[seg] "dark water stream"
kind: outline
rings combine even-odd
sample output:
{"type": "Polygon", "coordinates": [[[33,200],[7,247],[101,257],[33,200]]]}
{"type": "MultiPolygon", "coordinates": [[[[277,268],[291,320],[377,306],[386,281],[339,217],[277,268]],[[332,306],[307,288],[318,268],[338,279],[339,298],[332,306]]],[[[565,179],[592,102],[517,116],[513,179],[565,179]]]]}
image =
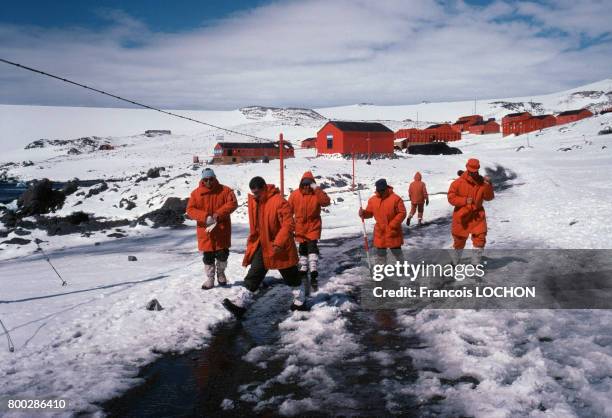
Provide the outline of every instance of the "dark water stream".
{"type": "MultiPolygon", "coordinates": [[[[273,402],[274,397],[291,394],[293,399],[312,398],[316,390],[291,382],[279,382],[274,380],[286,367],[285,359],[270,360],[264,369],[242,359],[252,348],[263,345],[281,348],[280,333],[277,325],[290,315],[287,291],[280,283],[265,289],[242,322],[233,321],[221,325],[206,348],[179,355],[165,355],[142,370],[139,375],[145,383],[104,404],[105,412],[112,417],[187,417],[196,416],[207,417],[254,416],[267,417],[279,415],[278,405],[273,402]],[[270,405],[254,411],[255,403],[244,401],[245,386],[254,382],[272,382],[261,396],[261,400],[271,400],[270,405]],[[231,400],[231,410],[221,407],[228,399],[231,400]]],[[[325,365],[325,371],[334,381],[333,388],[339,397],[345,396],[352,400],[350,406],[334,404],[322,411],[305,410],[296,416],[387,416],[391,413],[387,407],[392,402],[394,416],[432,416],[436,406],[419,404],[414,397],[403,394],[394,394],[391,388],[405,386],[416,380],[418,373],[405,351],[409,348],[426,349],[416,335],[410,335],[399,323],[398,316],[412,313],[387,310],[368,310],[356,309],[341,313],[347,324],[347,329],[355,338],[361,347],[358,353],[334,364],[325,365]],[[390,364],[386,365],[367,354],[377,352],[392,353],[390,364]]],[[[334,255],[324,260],[321,268],[327,276],[340,274],[344,271],[359,265],[362,261],[361,237],[354,236],[340,239],[321,241],[321,253],[334,255]]],[[[338,307],[338,298],[343,298],[359,303],[359,288],[348,294],[317,295],[317,299],[338,307]]],[[[434,222],[414,232],[418,237],[448,228],[448,220],[434,222]]]]}

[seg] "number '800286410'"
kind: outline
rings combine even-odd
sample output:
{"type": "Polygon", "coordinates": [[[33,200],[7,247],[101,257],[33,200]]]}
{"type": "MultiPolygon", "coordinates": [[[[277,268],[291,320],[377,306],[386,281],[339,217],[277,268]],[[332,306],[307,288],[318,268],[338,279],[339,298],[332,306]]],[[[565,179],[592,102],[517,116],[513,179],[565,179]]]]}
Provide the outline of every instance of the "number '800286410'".
{"type": "Polygon", "coordinates": [[[66,400],[62,399],[47,399],[49,400],[41,399],[9,399],[7,402],[8,409],[65,409],[68,404],[66,400]]]}

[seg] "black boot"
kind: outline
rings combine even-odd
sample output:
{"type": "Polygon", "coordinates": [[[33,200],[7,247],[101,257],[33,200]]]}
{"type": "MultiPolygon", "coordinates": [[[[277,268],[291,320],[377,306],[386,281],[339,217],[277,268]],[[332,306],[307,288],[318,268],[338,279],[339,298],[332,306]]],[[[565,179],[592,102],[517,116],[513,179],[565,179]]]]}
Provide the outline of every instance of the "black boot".
{"type": "Polygon", "coordinates": [[[228,299],[226,298],[222,301],[222,305],[238,319],[241,319],[244,315],[246,313],[246,309],[242,307],[236,305],[228,299]]]}
{"type": "Polygon", "coordinates": [[[318,280],[317,282],[318,275],[318,271],[315,270],[310,272],[310,284],[313,292],[319,291],[318,290],[318,280]]]}
{"type": "Polygon", "coordinates": [[[291,311],[310,311],[310,307],[308,306],[306,302],[300,305],[293,303],[292,304],[290,308],[291,311]]]}

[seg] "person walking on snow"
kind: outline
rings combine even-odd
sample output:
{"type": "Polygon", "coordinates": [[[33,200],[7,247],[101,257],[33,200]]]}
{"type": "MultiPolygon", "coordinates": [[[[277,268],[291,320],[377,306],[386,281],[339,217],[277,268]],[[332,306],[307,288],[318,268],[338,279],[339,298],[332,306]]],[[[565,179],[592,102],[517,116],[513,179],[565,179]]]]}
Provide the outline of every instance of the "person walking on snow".
{"type": "Polygon", "coordinates": [[[424,212],[424,205],[429,205],[429,200],[426,185],[422,180],[421,172],[417,172],[414,176],[414,181],[410,183],[408,192],[411,203],[411,209],[406,220],[406,225],[410,226],[411,219],[418,210],[418,225],[421,226],[424,212]]]}
{"type": "Polygon", "coordinates": [[[482,177],[479,173],[480,164],[478,160],[473,158],[468,160],[465,171],[451,183],[447,194],[448,202],[454,207],[451,232],[454,242],[453,246],[454,250],[451,257],[454,264],[458,264],[467,240],[471,234],[474,251],[472,257],[472,264],[479,264],[486,243],[487,227],[485,212],[483,205],[484,201],[491,201],[494,197],[494,192],[490,178],[486,176],[482,177]]]}
{"type": "Polygon", "coordinates": [[[216,269],[217,280],[219,285],[227,285],[227,279],[225,274],[231,241],[231,222],[230,215],[237,207],[237,199],[232,189],[219,183],[213,170],[206,167],[202,172],[201,179],[197,188],[192,191],[187,204],[186,215],[197,222],[196,234],[198,245],[198,250],[203,252],[203,258],[205,274],[205,280],[201,289],[210,289],[214,286],[215,274],[216,269]]]}
{"type": "MultiPolygon", "coordinates": [[[[299,265],[300,271],[306,273],[310,270],[310,284],[315,292],[318,290],[318,261],[319,251],[317,243],[321,236],[322,225],[321,214],[321,207],[325,207],[330,205],[330,198],[324,191],[319,188],[311,172],[307,170],[302,177],[298,189],[293,191],[288,198],[288,202],[292,209],[295,219],[295,236],[298,243],[299,261],[299,265]]],[[[308,293],[308,283],[305,283],[306,287],[306,293],[308,293]]]]}
{"type": "Polygon", "coordinates": [[[284,282],[294,288],[294,299],[291,310],[306,310],[305,297],[302,287],[302,279],[306,275],[298,270],[298,257],[294,239],[295,225],[291,208],[288,203],[280,193],[279,189],[273,185],[268,185],[263,178],[258,176],[251,179],[249,185],[251,192],[248,197],[248,210],[250,230],[242,266],[250,266],[244,281],[244,286],[233,301],[227,298],[223,300],[223,306],[238,318],[242,318],[253,298],[253,294],[260,286],[269,269],[278,269],[284,282]]]}
{"type": "Polygon", "coordinates": [[[406,215],[406,211],[403,201],[398,195],[393,192],[393,187],[388,186],[385,179],[378,179],[375,184],[376,192],[368,201],[366,209],[360,208],[358,213],[361,218],[366,219],[374,217],[375,221],[373,245],[376,249],[376,264],[382,264],[385,262],[388,248],[397,260],[403,259],[401,248],[403,241],[402,223],[406,215]]]}

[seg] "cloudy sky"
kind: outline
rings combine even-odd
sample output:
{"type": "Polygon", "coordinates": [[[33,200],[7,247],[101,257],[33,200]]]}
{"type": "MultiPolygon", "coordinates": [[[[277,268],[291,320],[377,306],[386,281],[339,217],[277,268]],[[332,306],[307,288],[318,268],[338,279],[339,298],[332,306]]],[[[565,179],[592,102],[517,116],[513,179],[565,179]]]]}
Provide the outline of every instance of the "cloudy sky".
{"type": "MultiPolygon", "coordinates": [[[[158,0],[125,2],[117,0],[89,1],[67,0],[63,1],[5,2],[0,13],[0,57],[31,66],[156,106],[179,109],[229,109],[252,105],[321,107],[356,103],[395,104],[532,95],[553,92],[612,77],[612,0],[475,1],[395,0],[300,0],[166,1],[158,0]]],[[[126,106],[111,99],[0,63],[0,103],[87,106],[126,106]]]]}

